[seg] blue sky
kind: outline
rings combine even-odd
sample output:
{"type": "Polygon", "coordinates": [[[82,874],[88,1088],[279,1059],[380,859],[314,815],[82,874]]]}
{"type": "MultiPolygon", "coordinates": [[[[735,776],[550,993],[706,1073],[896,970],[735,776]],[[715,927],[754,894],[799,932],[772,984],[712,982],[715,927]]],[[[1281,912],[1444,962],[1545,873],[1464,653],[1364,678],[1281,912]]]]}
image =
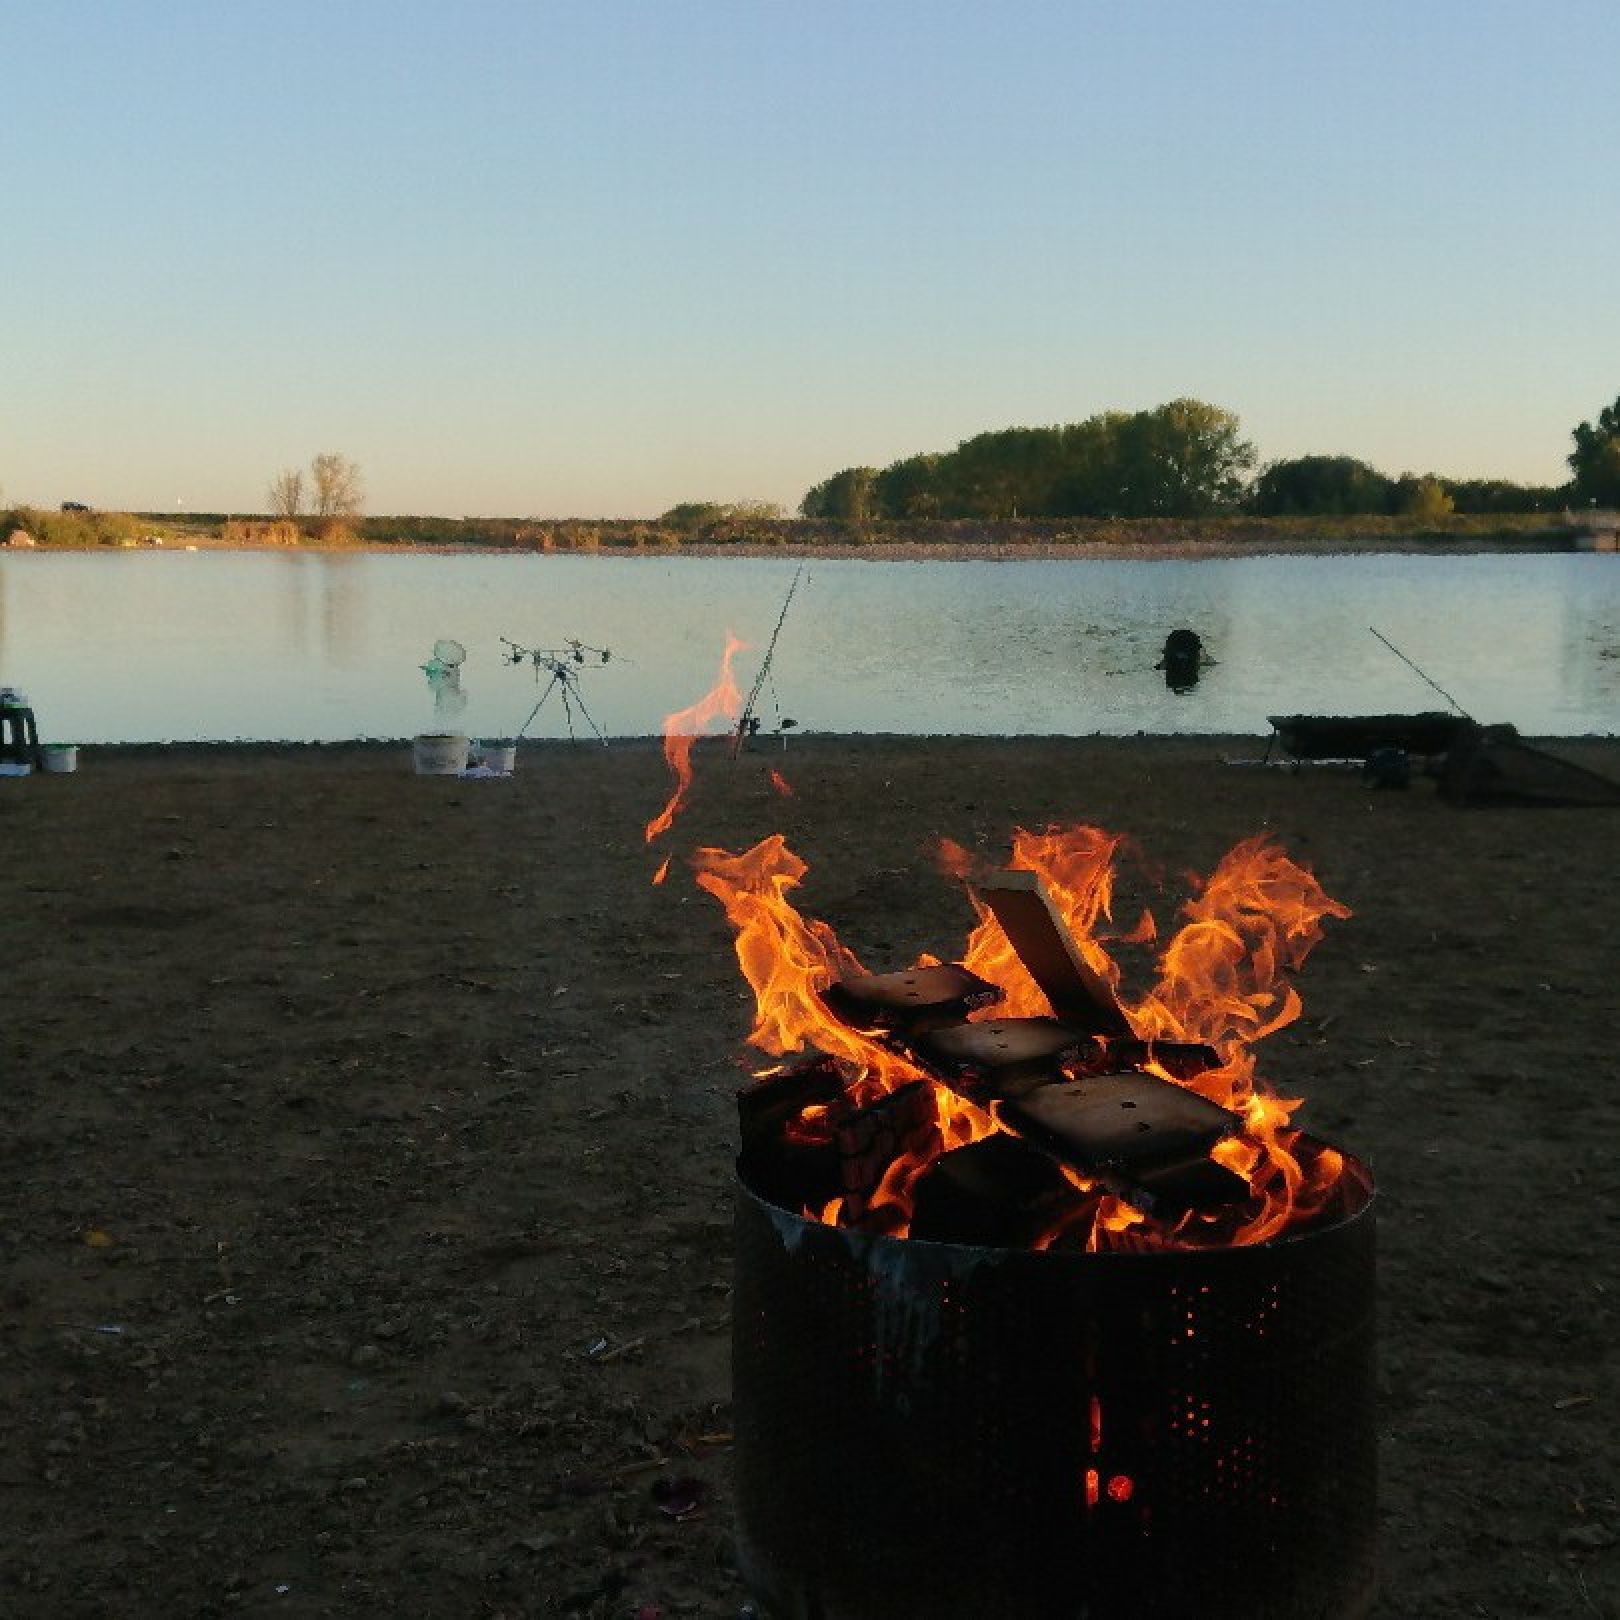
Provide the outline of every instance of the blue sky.
{"type": "Polygon", "coordinates": [[[691,499],[796,501],[836,468],[942,448],[987,427],[1069,421],[1191,394],[1234,410],[1264,459],[1314,452],[1355,454],[1386,470],[1560,481],[1571,427],[1620,395],[1619,6],[1582,0],[1137,1],[687,0],[428,4],[424,2],[0,3],[6,110],[0,130],[0,485],[8,499],[168,510],[255,510],[274,471],[335,449],[360,462],[372,512],[642,516],[691,499]]]}

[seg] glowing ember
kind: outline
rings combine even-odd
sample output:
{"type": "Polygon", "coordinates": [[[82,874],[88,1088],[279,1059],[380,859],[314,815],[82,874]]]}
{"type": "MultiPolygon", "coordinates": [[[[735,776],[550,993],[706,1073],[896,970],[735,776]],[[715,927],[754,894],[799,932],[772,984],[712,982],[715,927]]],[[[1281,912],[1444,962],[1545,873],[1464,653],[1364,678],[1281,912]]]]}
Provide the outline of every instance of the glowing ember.
{"type": "Polygon", "coordinates": [[[675,780],[675,786],[663,810],[648,823],[645,830],[645,841],[650,843],[669,829],[683,805],[693,777],[691,755],[695,742],[718,719],[724,719],[729,727],[734,726],[741,712],[743,699],[732,672],[732,658],[747,645],[729,633],[718,678],[709,692],[688,707],[666,716],[663,729],[663,745],[665,756],[675,780]]]}
{"type": "MultiPolygon", "coordinates": [[[[1110,933],[1115,861],[1123,839],[1093,827],[1077,826],[1015,835],[1011,867],[1038,875],[1088,967],[1113,990],[1136,1038],[1206,1044],[1218,1053],[1219,1065],[1182,1079],[1149,1060],[1148,1072],[1192,1090],[1240,1116],[1243,1129],[1215,1146],[1210,1157],[1249,1184],[1248,1203],[1185,1215],[1172,1231],[1155,1226],[1150,1241],[1185,1246],[1258,1243],[1309,1220],[1331,1202],[1344,1164],[1337,1151],[1288,1127],[1299,1101],[1279,1098],[1257,1080],[1252,1045],[1298,1018],[1300,998],[1281,976],[1298,967],[1321,936],[1323,919],[1349,917],[1349,909],[1328,897],[1311,874],[1262,837],[1234,847],[1182,909],[1183,921],[1159,954],[1156,983],[1137,1000],[1125,993],[1109,944],[1152,944],[1160,934],[1150,914],[1125,934],[1110,933]]],[[[938,1128],[895,1158],[861,1221],[902,1236],[908,1229],[915,1183],[940,1155],[1004,1128],[993,1115],[944,1087],[874,1031],[855,1030],[832,1016],[820,993],[865,970],[826,924],[801,916],[788,897],[808,869],[777,834],[738,855],[707,848],[696,855],[697,883],[721,901],[735,930],[736,955],[757,1002],[749,1043],[776,1057],[813,1047],[838,1062],[851,1103],[863,1107],[919,1079],[933,1087],[938,1128]]],[[[984,1019],[1048,1016],[1048,1004],[992,916],[975,900],[980,919],[960,960],[965,968],[1004,991],[1000,1004],[969,1016],[984,1019]]],[[[1149,1225],[1140,1211],[1065,1168],[1064,1175],[1085,1200],[1037,1243],[1128,1244],[1149,1225]]],[[[952,876],[967,879],[973,863],[959,846],[943,845],[943,864],[952,876]]],[[[837,1225],[843,1200],[806,1214],[837,1225]]]]}

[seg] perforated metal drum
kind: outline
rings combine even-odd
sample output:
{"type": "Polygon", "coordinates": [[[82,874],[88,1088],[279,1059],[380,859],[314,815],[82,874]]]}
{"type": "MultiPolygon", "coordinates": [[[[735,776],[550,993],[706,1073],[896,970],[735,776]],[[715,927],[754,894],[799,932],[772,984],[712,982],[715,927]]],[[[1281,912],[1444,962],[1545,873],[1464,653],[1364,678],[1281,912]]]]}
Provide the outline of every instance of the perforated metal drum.
{"type": "Polygon", "coordinates": [[[902,1240],[831,1228],[766,1203],[739,1170],[736,1217],[734,1404],[739,1560],[749,1590],[770,1620],[1226,1620],[1338,1620],[1367,1613],[1375,1582],[1376,1477],[1373,1185],[1364,1167],[1350,1161],[1346,1212],[1335,1221],[1261,1246],[1151,1253],[1055,1253],[902,1240]]]}

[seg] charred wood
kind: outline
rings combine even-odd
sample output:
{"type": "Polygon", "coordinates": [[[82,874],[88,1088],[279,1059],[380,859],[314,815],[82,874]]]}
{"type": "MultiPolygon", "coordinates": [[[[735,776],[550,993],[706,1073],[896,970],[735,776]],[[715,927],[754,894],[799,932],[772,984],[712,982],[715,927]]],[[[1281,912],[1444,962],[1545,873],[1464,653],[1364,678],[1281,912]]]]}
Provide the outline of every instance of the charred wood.
{"type": "Polygon", "coordinates": [[[849,1112],[839,1122],[835,1136],[844,1202],[841,1224],[857,1224],[865,1219],[873,1198],[894,1161],[904,1153],[924,1158],[939,1147],[938,1108],[931,1083],[917,1080],[900,1087],[867,1106],[849,1112]]]}
{"type": "Polygon", "coordinates": [[[1247,1181],[1205,1154],[1170,1164],[1136,1166],[1123,1173],[1109,1172],[1106,1177],[1117,1197],[1160,1222],[1172,1222],[1188,1214],[1232,1205],[1245,1201],[1251,1193],[1247,1181]]]}
{"type": "Polygon", "coordinates": [[[1142,1040],[1133,1037],[1096,1044],[1080,1053],[1077,1068],[1081,1074],[1113,1072],[1125,1069],[1141,1069],[1155,1063],[1176,1080],[1187,1080],[1222,1065],[1222,1057],[1215,1048],[1204,1043],[1142,1040]]]}
{"type": "Polygon", "coordinates": [[[1000,1132],[941,1156],[921,1177],[915,1188],[910,1236],[915,1239],[995,1247],[1030,1247],[1068,1215],[1078,1220],[1091,1200],[1075,1188],[1049,1156],[1007,1134],[1000,1132]]]}
{"type": "Polygon", "coordinates": [[[762,1078],[736,1094],[743,1159],[752,1183],[781,1207],[796,1209],[808,1204],[823,1205],[839,1193],[842,1183],[835,1122],[850,1110],[843,1077],[833,1058],[814,1052],[762,1078]],[[813,1120],[815,1129],[804,1128],[813,1120]]]}

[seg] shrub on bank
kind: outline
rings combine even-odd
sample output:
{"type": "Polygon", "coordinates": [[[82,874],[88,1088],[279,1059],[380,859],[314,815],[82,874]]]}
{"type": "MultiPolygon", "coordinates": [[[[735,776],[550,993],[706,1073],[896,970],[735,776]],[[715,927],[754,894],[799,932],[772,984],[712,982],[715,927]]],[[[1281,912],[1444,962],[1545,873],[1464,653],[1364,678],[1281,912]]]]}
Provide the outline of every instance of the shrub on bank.
{"type": "Polygon", "coordinates": [[[228,546],[275,547],[281,546],[295,547],[302,543],[303,536],[296,522],[288,519],[261,520],[255,519],[232,519],[225,522],[221,531],[221,540],[228,546]]]}
{"type": "MultiPolygon", "coordinates": [[[[1338,541],[1348,546],[1448,545],[1543,546],[1556,540],[1561,525],[1548,514],[1410,512],[1402,515],[1358,514],[1301,517],[1234,514],[1204,519],[1142,518],[836,520],[781,519],[763,511],[735,508],[695,509],[653,520],[388,517],[296,524],[257,516],[224,520],[216,532],[227,545],[266,546],[307,544],[484,548],[531,552],[676,551],[684,548],[851,547],[881,555],[885,547],[1001,549],[1013,555],[1032,547],[1126,547],[1149,552],[1212,543],[1235,549],[1338,541]]],[[[48,514],[41,515],[42,526],[109,524],[139,524],[123,514],[48,514]]],[[[38,534],[41,544],[123,544],[121,536],[60,541],[38,534]]],[[[34,533],[32,512],[18,512],[8,525],[34,533]]]]}
{"type": "Polygon", "coordinates": [[[40,547],[83,548],[106,546],[137,546],[144,532],[138,519],[130,514],[119,512],[63,512],[20,506],[0,514],[0,535],[8,535],[17,528],[25,531],[40,547]]]}

